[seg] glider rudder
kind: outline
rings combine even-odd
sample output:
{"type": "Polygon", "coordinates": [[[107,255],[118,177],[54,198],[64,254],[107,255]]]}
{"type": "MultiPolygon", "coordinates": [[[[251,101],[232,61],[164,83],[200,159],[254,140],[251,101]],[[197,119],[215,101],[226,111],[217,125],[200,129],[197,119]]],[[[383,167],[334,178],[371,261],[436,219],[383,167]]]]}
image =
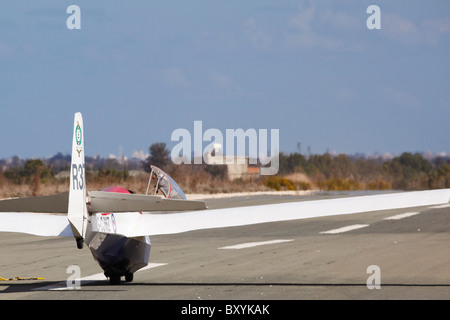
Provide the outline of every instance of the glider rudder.
{"type": "Polygon", "coordinates": [[[85,164],[84,143],[84,132],[82,115],[79,112],[74,115],[74,120],[71,163],[70,172],[70,182],[68,208],[68,218],[75,238],[77,242],[77,247],[81,249],[83,245],[83,241],[85,234],[85,222],[87,217],[86,194],[85,164]]]}

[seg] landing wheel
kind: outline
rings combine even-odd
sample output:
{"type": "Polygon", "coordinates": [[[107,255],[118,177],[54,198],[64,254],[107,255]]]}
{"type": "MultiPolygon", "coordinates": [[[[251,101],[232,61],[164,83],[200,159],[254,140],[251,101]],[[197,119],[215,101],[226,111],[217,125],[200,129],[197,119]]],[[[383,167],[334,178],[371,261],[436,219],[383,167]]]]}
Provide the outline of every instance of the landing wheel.
{"type": "Polygon", "coordinates": [[[111,275],[109,278],[110,284],[112,285],[116,285],[120,284],[120,279],[121,279],[120,275],[111,275]]]}
{"type": "Polygon", "coordinates": [[[125,274],[125,281],[128,282],[132,282],[133,280],[133,278],[134,274],[130,272],[129,272],[125,274]]]}
{"type": "Polygon", "coordinates": [[[82,249],[83,247],[83,238],[76,238],[77,247],[78,249],[82,249]]]}

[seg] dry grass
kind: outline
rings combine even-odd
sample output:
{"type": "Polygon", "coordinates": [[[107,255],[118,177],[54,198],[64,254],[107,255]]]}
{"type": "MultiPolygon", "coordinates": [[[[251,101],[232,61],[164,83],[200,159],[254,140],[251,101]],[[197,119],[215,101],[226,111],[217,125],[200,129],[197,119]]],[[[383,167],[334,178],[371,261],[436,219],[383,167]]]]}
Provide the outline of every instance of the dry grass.
{"type": "Polygon", "coordinates": [[[0,186],[0,198],[30,197],[35,196],[56,194],[68,192],[69,190],[69,183],[57,182],[53,183],[40,184],[38,191],[33,184],[24,184],[2,183],[0,186]]]}
{"type": "MultiPolygon", "coordinates": [[[[212,178],[209,174],[202,172],[191,172],[179,171],[173,176],[174,180],[179,184],[183,191],[187,194],[193,193],[198,194],[211,194],[240,192],[263,191],[272,190],[262,185],[261,181],[240,181],[242,180],[229,181],[219,178],[212,178]]],[[[55,180],[51,183],[41,183],[37,186],[35,183],[25,184],[27,183],[15,184],[3,179],[0,183],[0,199],[19,197],[26,197],[50,195],[69,192],[69,179],[55,180]]],[[[112,179],[87,179],[87,190],[102,190],[113,185],[121,186],[138,194],[146,194],[149,175],[144,173],[143,174],[122,180],[112,179]]]]}
{"type": "MultiPolygon", "coordinates": [[[[180,186],[186,194],[221,194],[274,191],[274,187],[268,182],[269,177],[274,180],[288,181],[291,187],[280,187],[279,190],[328,190],[359,190],[363,189],[378,190],[391,188],[391,184],[381,180],[376,180],[367,182],[330,179],[325,179],[320,175],[311,177],[301,173],[295,173],[284,176],[263,176],[250,180],[239,179],[232,181],[220,176],[214,177],[199,166],[173,166],[165,169],[180,186]]],[[[69,178],[61,179],[54,179],[50,182],[42,182],[31,179],[29,183],[16,184],[7,179],[0,173],[0,199],[19,197],[26,197],[50,195],[69,192],[69,178]]],[[[87,191],[102,190],[110,186],[120,186],[139,194],[146,194],[149,174],[144,172],[121,178],[91,174],[87,175],[87,191]]]]}

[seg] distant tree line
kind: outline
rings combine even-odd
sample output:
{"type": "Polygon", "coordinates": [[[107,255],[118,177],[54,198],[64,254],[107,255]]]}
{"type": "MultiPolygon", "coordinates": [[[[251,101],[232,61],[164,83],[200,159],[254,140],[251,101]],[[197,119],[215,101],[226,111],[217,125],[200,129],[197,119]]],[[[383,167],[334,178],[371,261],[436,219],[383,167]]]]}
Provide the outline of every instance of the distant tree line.
{"type": "MultiPolygon", "coordinates": [[[[362,156],[352,156],[344,154],[332,155],[328,153],[305,155],[299,153],[279,154],[279,173],[274,176],[261,176],[250,181],[227,181],[226,166],[203,165],[174,165],[169,158],[170,153],[163,142],[150,145],[148,158],[143,161],[137,159],[122,161],[116,159],[96,157],[86,157],[86,178],[88,183],[113,184],[132,183],[134,178],[130,174],[131,170],[150,172],[150,166],[154,165],[166,171],[188,192],[222,192],[242,190],[255,190],[257,186],[278,190],[307,190],[312,189],[331,190],[382,190],[386,189],[411,190],[450,188],[450,157],[435,157],[427,160],[419,153],[403,153],[399,156],[387,160],[380,157],[371,158],[362,156]]],[[[33,195],[38,195],[41,184],[62,183],[69,184],[70,156],[59,153],[48,159],[21,159],[17,156],[7,160],[0,160],[0,187],[10,184],[17,185],[28,185],[33,195]],[[62,171],[67,174],[59,175],[62,171]]]]}
{"type": "MultiPolygon", "coordinates": [[[[279,153],[279,171],[276,176],[260,177],[258,182],[270,188],[278,190],[300,190],[317,189],[334,191],[351,190],[384,190],[388,189],[405,190],[415,190],[445,188],[450,188],[450,157],[435,157],[431,160],[427,160],[419,153],[404,152],[400,156],[386,160],[380,157],[351,156],[344,154],[334,156],[327,152],[323,154],[312,154],[307,157],[299,153],[279,153]],[[299,172],[307,176],[306,180],[293,181],[285,177],[299,172]]],[[[186,174],[186,170],[176,170],[181,166],[174,166],[169,159],[169,152],[163,142],[152,145],[149,149],[150,155],[143,163],[144,169],[149,172],[152,164],[164,169],[174,176],[180,171],[186,174]]],[[[201,169],[204,173],[215,179],[225,179],[225,166],[203,165],[195,167],[201,169]]]]}
{"type": "Polygon", "coordinates": [[[399,156],[385,161],[381,157],[371,158],[341,154],[333,156],[328,153],[322,154],[314,154],[306,157],[298,153],[285,154],[280,152],[279,176],[282,176],[297,172],[303,173],[321,189],[330,190],[384,189],[414,190],[444,188],[450,188],[450,157],[435,157],[431,160],[427,160],[419,153],[404,152],[399,156]]]}
{"type": "MultiPolygon", "coordinates": [[[[59,154],[47,159],[22,159],[16,156],[6,160],[0,160],[0,188],[5,185],[9,184],[18,185],[28,185],[33,195],[38,195],[42,184],[69,183],[69,176],[71,159],[70,155],[59,154]]],[[[140,169],[140,162],[135,160],[127,161],[126,164],[120,164],[116,159],[104,158],[98,157],[86,157],[86,179],[91,182],[117,183],[121,181],[126,181],[129,177],[129,170],[140,169]]]]}

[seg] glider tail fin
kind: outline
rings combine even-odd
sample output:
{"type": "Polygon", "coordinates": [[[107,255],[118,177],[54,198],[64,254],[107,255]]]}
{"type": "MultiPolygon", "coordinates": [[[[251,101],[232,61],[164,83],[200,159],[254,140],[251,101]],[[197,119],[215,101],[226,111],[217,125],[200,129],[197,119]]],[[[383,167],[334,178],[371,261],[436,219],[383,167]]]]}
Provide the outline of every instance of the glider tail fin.
{"type": "Polygon", "coordinates": [[[86,201],[86,190],[85,167],[84,140],[84,136],[83,121],[81,113],[75,113],[74,120],[71,164],[70,173],[70,180],[68,208],[68,217],[74,236],[76,239],[78,248],[82,248],[83,241],[85,234],[85,227],[88,211],[86,201]]]}

